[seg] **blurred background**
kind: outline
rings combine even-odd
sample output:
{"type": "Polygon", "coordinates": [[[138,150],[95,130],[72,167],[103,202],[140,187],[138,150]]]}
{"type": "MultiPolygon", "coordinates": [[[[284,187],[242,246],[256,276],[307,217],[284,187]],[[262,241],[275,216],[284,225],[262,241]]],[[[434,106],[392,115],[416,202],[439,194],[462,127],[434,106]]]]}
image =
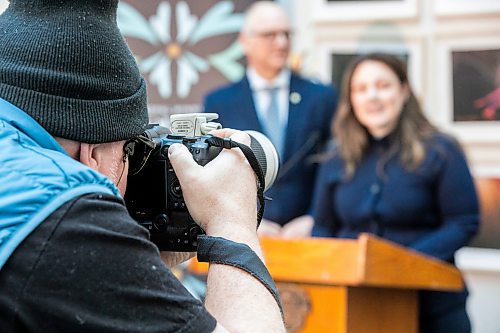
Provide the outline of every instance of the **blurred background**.
{"type": "MultiPolygon", "coordinates": [[[[293,24],[291,68],[310,78],[339,87],[345,65],[356,55],[371,51],[381,51],[398,55],[405,60],[413,87],[428,117],[441,128],[455,135],[465,148],[481,200],[482,218],[481,230],[470,246],[457,253],[457,265],[462,271],[471,291],[468,307],[475,333],[500,332],[498,313],[500,306],[500,0],[391,0],[385,1],[283,0],[279,2],[287,8],[293,24]]],[[[167,123],[171,113],[200,112],[203,96],[209,91],[226,83],[240,79],[244,72],[243,52],[236,39],[243,20],[242,12],[254,1],[247,0],[199,1],[120,0],[118,21],[123,34],[130,46],[148,83],[149,109],[152,122],[167,123]]],[[[8,1],[0,0],[0,13],[8,7],[8,1]]]]}

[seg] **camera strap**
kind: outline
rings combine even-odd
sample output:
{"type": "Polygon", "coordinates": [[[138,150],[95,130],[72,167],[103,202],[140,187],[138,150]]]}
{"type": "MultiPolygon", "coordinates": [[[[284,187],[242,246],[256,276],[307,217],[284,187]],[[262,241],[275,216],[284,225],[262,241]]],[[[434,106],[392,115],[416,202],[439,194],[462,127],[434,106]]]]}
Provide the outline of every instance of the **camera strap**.
{"type": "Polygon", "coordinates": [[[259,201],[259,209],[257,213],[257,229],[262,221],[265,205],[264,191],[265,187],[265,179],[263,171],[254,153],[250,147],[246,145],[233,141],[229,138],[221,138],[213,136],[205,140],[208,144],[213,146],[227,149],[238,148],[242,151],[247,160],[257,176],[258,180],[257,196],[259,201]]]}
{"type": "Polygon", "coordinates": [[[284,316],[281,299],[277,288],[268,270],[262,261],[252,249],[246,244],[236,242],[220,237],[216,237],[204,235],[199,235],[198,240],[197,257],[198,261],[221,264],[236,267],[245,271],[261,282],[272,295],[277,303],[280,309],[282,317],[284,316]]]}

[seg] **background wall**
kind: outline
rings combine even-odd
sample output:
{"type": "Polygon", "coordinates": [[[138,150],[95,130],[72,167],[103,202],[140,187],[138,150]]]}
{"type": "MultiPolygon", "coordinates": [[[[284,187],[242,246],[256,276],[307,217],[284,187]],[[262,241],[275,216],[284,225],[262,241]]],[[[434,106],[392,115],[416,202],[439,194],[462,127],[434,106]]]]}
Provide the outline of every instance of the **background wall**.
{"type": "Polygon", "coordinates": [[[7,8],[8,4],[7,0],[0,0],[0,13],[1,13],[7,8]]]}
{"type": "Polygon", "coordinates": [[[480,233],[473,242],[473,246],[500,249],[500,126],[500,0],[423,0],[371,1],[281,0],[291,11],[295,28],[294,43],[294,55],[301,60],[301,72],[325,82],[339,82],[345,62],[354,55],[370,51],[380,51],[398,54],[406,59],[411,82],[417,96],[420,100],[428,117],[441,128],[457,137],[466,151],[481,199],[483,221],[480,233]],[[488,93],[490,98],[487,105],[476,104],[482,101],[488,93]]]}
{"type": "Polygon", "coordinates": [[[473,331],[477,333],[500,333],[498,313],[500,306],[500,201],[500,87],[500,0],[424,0],[368,1],[284,0],[282,2],[291,9],[295,28],[294,43],[294,57],[301,59],[301,72],[325,82],[332,82],[342,69],[338,68],[349,55],[370,51],[387,51],[405,56],[412,85],[428,116],[436,125],[453,134],[460,140],[467,154],[480,196],[483,219],[480,233],[469,247],[457,252],[457,265],[462,271],[471,293],[468,308],[473,324],[473,331]],[[467,98],[477,99],[481,96],[472,97],[468,95],[485,82],[490,81],[487,89],[497,92],[496,103],[485,113],[484,108],[473,109],[469,107],[466,111],[477,116],[475,120],[457,121],[457,112],[466,106],[467,98]],[[471,72],[461,70],[463,63],[478,70],[471,72]]]}
{"type": "Polygon", "coordinates": [[[352,54],[374,50],[379,50],[408,55],[410,76],[414,88],[429,118],[446,130],[456,135],[464,145],[476,176],[481,178],[500,177],[500,108],[498,100],[493,120],[469,121],[453,122],[453,81],[452,54],[461,51],[474,55],[474,51],[486,50],[494,63],[484,65],[485,69],[492,78],[498,80],[493,83],[496,88],[500,88],[500,0],[411,0],[389,1],[357,1],[295,0],[286,2],[287,6],[293,7],[295,29],[294,52],[303,59],[302,70],[307,74],[327,82],[332,82],[332,55],[352,54]]]}
{"type": "MultiPolygon", "coordinates": [[[[325,82],[335,81],[340,77],[345,60],[354,54],[376,50],[400,54],[406,59],[412,84],[429,118],[436,124],[457,136],[463,144],[470,162],[481,199],[483,218],[481,232],[473,243],[474,247],[462,249],[457,255],[457,265],[463,272],[471,292],[468,307],[476,333],[500,333],[500,321],[497,316],[500,302],[500,95],[500,0],[422,0],[372,1],[277,0],[286,6],[293,20],[295,33],[293,39],[293,62],[304,74],[325,82]],[[475,92],[481,84],[497,94],[488,107],[464,107],[472,99],[477,100],[480,96],[467,97],[469,92],[475,92]],[[465,109],[466,118],[461,112],[465,109]]],[[[250,1],[242,0],[231,14],[233,19],[250,1]]],[[[0,0],[0,13],[7,7],[8,1],[0,0]]],[[[185,2],[173,0],[166,2],[173,6],[185,2]]],[[[235,31],[230,29],[226,31],[236,36],[235,31]]]]}
{"type": "Polygon", "coordinates": [[[500,321],[498,317],[498,310],[500,306],[500,250],[476,248],[471,247],[460,250],[456,256],[456,261],[457,265],[462,272],[470,293],[467,305],[467,310],[471,319],[474,333],[496,333],[500,332],[500,321]]]}
{"type": "MultiPolygon", "coordinates": [[[[438,125],[457,136],[465,146],[475,176],[479,179],[500,178],[500,92],[496,96],[496,105],[485,112],[478,107],[477,114],[490,114],[474,121],[454,121],[454,111],[459,109],[460,96],[452,94],[460,89],[474,88],[478,80],[467,80],[468,76],[457,71],[453,77],[453,57],[468,58],[485,73],[479,80],[494,80],[488,84],[500,90],[500,0],[420,0],[376,1],[276,0],[286,6],[293,19],[295,31],[293,43],[295,64],[300,59],[300,70],[305,74],[326,82],[332,82],[332,77],[341,75],[341,68],[335,65],[342,64],[346,56],[373,50],[379,50],[401,54],[407,56],[410,75],[416,94],[421,101],[428,116],[438,125]]],[[[0,0],[0,13],[7,7],[8,0],[0,0]]],[[[172,0],[167,3],[177,3],[182,1],[172,0]]]]}

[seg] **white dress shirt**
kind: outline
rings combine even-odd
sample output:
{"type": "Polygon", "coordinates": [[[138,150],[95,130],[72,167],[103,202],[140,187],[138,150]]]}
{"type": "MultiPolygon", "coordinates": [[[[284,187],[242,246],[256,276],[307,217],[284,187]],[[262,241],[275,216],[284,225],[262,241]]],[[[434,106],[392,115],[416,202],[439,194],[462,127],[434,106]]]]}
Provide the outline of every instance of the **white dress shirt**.
{"type": "Polygon", "coordinates": [[[284,69],[272,80],[267,80],[258,75],[256,71],[253,68],[249,67],[246,72],[251,90],[258,118],[261,124],[264,124],[264,119],[268,119],[266,113],[269,108],[271,101],[270,95],[267,89],[276,87],[279,88],[278,98],[280,127],[285,131],[288,122],[289,102],[289,89],[291,73],[290,69],[284,69]]]}

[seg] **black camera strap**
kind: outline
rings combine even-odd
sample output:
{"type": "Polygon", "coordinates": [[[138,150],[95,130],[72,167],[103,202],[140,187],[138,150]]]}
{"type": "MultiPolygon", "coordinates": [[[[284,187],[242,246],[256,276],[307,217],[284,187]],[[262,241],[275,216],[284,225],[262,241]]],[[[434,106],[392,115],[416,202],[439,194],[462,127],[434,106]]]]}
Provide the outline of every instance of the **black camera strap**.
{"type": "Polygon", "coordinates": [[[232,266],[244,270],[263,284],[272,295],[279,306],[282,318],[284,318],[283,308],[279,292],[270,274],[265,265],[253,250],[247,244],[239,243],[220,237],[216,237],[203,235],[198,235],[197,259],[201,262],[206,262],[232,266]]]}
{"type": "Polygon", "coordinates": [[[213,146],[227,149],[240,148],[252,168],[257,176],[258,180],[257,196],[259,201],[259,209],[257,215],[257,229],[262,221],[265,205],[264,191],[265,187],[265,179],[263,171],[254,153],[250,147],[246,145],[233,141],[229,138],[221,138],[213,136],[205,140],[208,144],[213,146]]]}
{"type": "MultiPolygon", "coordinates": [[[[265,265],[255,253],[248,245],[231,241],[224,238],[204,235],[198,235],[197,259],[201,262],[207,262],[233,266],[242,269],[257,279],[265,286],[275,299],[280,309],[280,310],[283,319],[284,314],[280,296],[277,288],[270,274],[265,265]]],[[[263,217],[265,203],[264,191],[265,187],[265,179],[263,171],[254,153],[250,147],[227,138],[222,139],[218,137],[213,136],[205,140],[209,145],[227,149],[240,148],[246,158],[257,176],[258,180],[257,194],[260,206],[257,215],[257,229],[263,217]]]]}

